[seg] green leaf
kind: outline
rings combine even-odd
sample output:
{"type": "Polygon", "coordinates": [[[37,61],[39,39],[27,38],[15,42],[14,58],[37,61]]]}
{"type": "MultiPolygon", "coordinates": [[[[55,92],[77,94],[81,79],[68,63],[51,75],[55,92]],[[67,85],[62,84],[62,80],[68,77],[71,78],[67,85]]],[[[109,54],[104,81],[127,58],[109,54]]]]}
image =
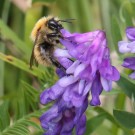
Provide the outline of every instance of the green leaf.
{"type": "Polygon", "coordinates": [[[134,98],[135,100],[135,89],[134,91],[135,87],[135,82],[128,77],[127,75],[123,74],[121,74],[121,78],[120,79],[117,83],[121,88],[124,93],[130,98],[134,98]]]}
{"type": "Polygon", "coordinates": [[[23,88],[22,88],[24,95],[25,100],[27,108],[31,108],[32,110],[36,110],[38,108],[39,96],[39,91],[35,89],[30,85],[27,83],[23,81],[22,80],[22,84],[23,88]]]}
{"type": "Polygon", "coordinates": [[[33,99],[34,100],[38,101],[37,100],[37,96],[39,95],[39,91],[38,91],[30,85],[27,83],[23,81],[21,81],[25,90],[23,91],[29,94],[27,95],[30,95],[33,99]]]}
{"type": "Polygon", "coordinates": [[[92,118],[87,120],[86,129],[86,134],[89,134],[95,131],[96,129],[97,128],[101,125],[104,120],[105,118],[106,120],[106,113],[100,113],[100,114],[92,118]]]}
{"type": "Polygon", "coordinates": [[[106,118],[116,125],[119,126],[117,122],[115,120],[113,116],[108,112],[102,108],[100,107],[95,107],[94,110],[99,113],[104,113],[102,114],[106,115],[106,118]]]}
{"type": "MultiPolygon", "coordinates": [[[[80,0],[76,0],[76,3],[77,7],[76,5],[77,11],[78,19],[81,19],[78,21],[78,25],[79,24],[84,27],[81,27],[81,31],[84,32],[88,31],[89,29],[89,32],[92,28],[92,22],[91,24],[92,20],[91,18],[92,18],[91,8],[91,4],[89,4],[89,0],[83,0],[85,1],[80,0]]],[[[72,3],[73,5],[73,2],[72,3]]],[[[75,6],[74,7],[75,9],[75,6]]]]}
{"type": "Polygon", "coordinates": [[[21,92],[19,96],[18,94],[19,100],[16,99],[15,102],[16,105],[15,118],[16,119],[22,118],[27,112],[26,111],[25,101],[24,98],[24,94],[21,92]]]}
{"type": "Polygon", "coordinates": [[[120,94],[119,93],[115,99],[115,105],[116,109],[123,109],[125,106],[126,99],[126,95],[123,93],[120,94]]]}
{"type": "Polygon", "coordinates": [[[4,129],[1,133],[0,135],[30,135],[30,133],[28,129],[29,126],[36,127],[37,130],[38,128],[38,130],[41,129],[41,131],[42,133],[42,130],[40,127],[39,122],[38,120],[38,122],[32,121],[31,120],[36,117],[37,118],[39,118],[41,115],[46,109],[47,106],[48,108],[48,104],[46,107],[41,109],[37,111],[35,111],[31,113],[26,115],[15,121],[13,121],[12,126],[9,126],[4,129]]]}
{"type": "Polygon", "coordinates": [[[129,129],[131,129],[135,128],[135,114],[123,111],[119,110],[113,110],[114,117],[115,117],[120,124],[129,129]]]}
{"type": "Polygon", "coordinates": [[[27,126],[22,123],[20,124],[21,123],[18,124],[17,122],[17,125],[10,127],[3,131],[5,132],[2,132],[2,135],[12,135],[10,134],[15,135],[29,135],[29,131],[27,127],[27,126]]]}
{"type": "Polygon", "coordinates": [[[100,114],[101,113],[105,113],[106,117],[106,119],[107,119],[111,122],[116,126],[120,128],[125,132],[123,133],[127,133],[128,135],[132,135],[132,132],[128,129],[123,127],[117,122],[113,116],[114,115],[112,115],[104,109],[100,107],[95,107],[94,110],[100,114]]]}
{"type": "Polygon", "coordinates": [[[5,2],[6,1],[1,1],[0,8],[0,17],[1,17],[4,9],[3,9],[5,2]]]}
{"type": "Polygon", "coordinates": [[[128,26],[133,26],[132,17],[130,14],[131,14],[127,8],[126,7],[123,11],[123,15],[125,19],[127,27],[128,26]]]}
{"type": "Polygon", "coordinates": [[[120,54],[118,50],[118,40],[119,42],[122,38],[120,31],[120,27],[117,20],[116,16],[113,16],[111,20],[111,25],[112,35],[114,46],[115,46],[115,50],[116,50],[118,54],[120,54]]]}
{"type": "Polygon", "coordinates": [[[6,127],[10,125],[10,117],[8,111],[8,102],[4,102],[0,107],[0,131],[4,130],[6,127]]]}
{"type": "Polygon", "coordinates": [[[29,67],[29,65],[22,61],[12,56],[6,55],[2,53],[0,53],[0,59],[13,65],[18,68],[19,68],[29,73],[42,79],[42,78],[44,74],[45,73],[41,70],[35,67],[34,67],[32,71],[29,67]]]}
{"type": "Polygon", "coordinates": [[[17,35],[7,26],[6,25],[0,18],[0,26],[1,34],[5,36],[3,37],[6,37],[6,39],[11,40],[17,48],[21,50],[23,53],[23,55],[26,59],[29,55],[29,52],[31,52],[31,48],[22,41],[21,41],[17,35]]]}
{"type": "Polygon", "coordinates": [[[41,126],[34,122],[29,120],[27,120],[28,125],[29,125],[36,128],[37,129],[41,131],[42,131],[42,130],[41,126]]]}

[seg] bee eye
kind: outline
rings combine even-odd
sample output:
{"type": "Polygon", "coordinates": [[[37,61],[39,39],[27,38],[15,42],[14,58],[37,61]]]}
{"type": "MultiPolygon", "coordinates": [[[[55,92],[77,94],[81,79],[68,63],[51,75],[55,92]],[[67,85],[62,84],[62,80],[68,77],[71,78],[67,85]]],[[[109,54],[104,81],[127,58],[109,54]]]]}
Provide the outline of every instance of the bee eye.
{"type": "Polygon", "coordinates": [[[58,22],[54,20],[49,20],[48,23],[48,27],[52,30],[58,30],[62,29],[62,25],[60,24],[58,24],[58,22]]]}
{"type": "Polygon", "coordinates": [[[48,22],[48,27],[53,30],[53,29],[57,29],[58,25],[56,22],[51,20],[51,21],[48,22]]]}

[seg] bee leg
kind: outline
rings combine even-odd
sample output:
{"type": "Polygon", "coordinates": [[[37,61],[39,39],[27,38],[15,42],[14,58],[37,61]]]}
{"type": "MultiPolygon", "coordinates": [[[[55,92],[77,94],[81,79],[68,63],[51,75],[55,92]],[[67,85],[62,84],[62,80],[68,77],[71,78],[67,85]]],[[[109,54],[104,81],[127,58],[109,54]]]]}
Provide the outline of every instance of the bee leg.
{"type": "Polygon", "coordinates": [[[71,61],[73,62],[75,61],[70,58],[67,58],[71,61]]]}
{"type": "Polygon", "coordinates": [[[58,36],[58,33],[51,33],[47,34],[48,39],[49,38],[56,37],[58,36]]]}
{"type": "Polygon", "coordinates": [[[59,33],[58,35],[58,32],[53,32],[55,33],[51,33],[47,34],[47,37],[50,38],[57,37],[61,38],[62,37],[59,33]]]}
{"type": "Polygon", "coordinates": [[[50,59],[53,65],[54,65],[58,68],[60,68],[65,72],[66,72],[66,68],[60,64],[57,60],[51,57],[50,58],[50,59]]]}

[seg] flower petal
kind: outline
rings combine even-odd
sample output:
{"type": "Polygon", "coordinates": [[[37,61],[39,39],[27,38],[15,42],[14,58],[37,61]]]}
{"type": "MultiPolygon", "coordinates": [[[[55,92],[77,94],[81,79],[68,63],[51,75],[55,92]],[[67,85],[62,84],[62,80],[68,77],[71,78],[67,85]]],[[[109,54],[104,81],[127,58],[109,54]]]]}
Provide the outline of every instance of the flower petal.
{"type": "Polygon", "coordinates": [[[85,80],[80,80],[79,84],[78,93],[78,94],[82,95],[83,92],[85,87],[85,80]]]}
{"type": "Polygon", "coordinates": [[[76,125],[76,134],[79,135],[83,135],[85,133],[86,127],[86,116],[87,115],[83,114],[79,121],[76,125]]]}
{"type": "Polygon", "coordinates": [[[78,80],[78,78],[73,77],[75,76],[69,75],[71,76],[66,76],[60,79],[58,82],[61,87],[66,87],[71,84],[72,84],[78,80]]]}
{"type": "Polygon", "coordinates": [[[60,39],[61,44],[65,46],[68,50],[69,54],[74,58],[77,58],[78,54],[77,50],[76,49],[77,44],[71,42],[67,40],[60,39]]]}
{"type": "Polygon", "coordinates": [[[73,74],[75,70],[78,66],[80,63],[77,59],[66,71],[67,74],[73,74]]]}
{"type": "Polygon", "coordinates": [[[127,27],[126,32],[128,39],[132,41],[135,41],[135,28],[133,27],[127,27]]]}
{"type": "Polygon", "coordinates": [[[110,78],[112,81],[118,81],[120,78],[120,74],[118,70],[113,66],[112,67],[112,74],[110,78]]]}
{"type": "Polygon", "coordinates": [[[58,68],[56,70],[57,75],[58,73],[59,78],[61,78],[65,76],[66,76],[66,74],[62,69],[58,68]]]}
{"type": "Polygon", "coordinates": [[[105,78],[101,77],[101,83],[103,87],[104,90],[106,91],[110,91],[112,88],[112,81],[110,80],[106,80],[105,78]]]}
{"type": "Polygon", "coordinates": [[[124,64],[123,62],[122,66],[130,69],[135,70],[135,57],[129,57],[124,59],[124,64]]]}
{"type": "Polygon", "coordinates": [[[74,122],[76,125],[79,121],[81,116],[83,115],[86,110],[88,106],[88,94],[85,98],[83,106],[76,108],[75,109],[75,115],[76,113],[74,120],[74,122]]]}
{"type": "Polygon", "coordinates": [[[62,33],[63,37],[66,37],[71,36],[71,33],[68,31],[64,29],[61,29],[60,32],[62,33]]]}
{"type": "Polygon", "coordinates": [[[74,73],[74,77],[77,77],[86,67],[86,65],[82,63],[83,64],[81,64],[76,68],[74,73]]]}
{"type": "Polygon", "coordinates": [[[100,81],[100,75],[101,74],[97,73],[95,79],[94,79],[92,84],[91,91],[92,98],[90,102],[91,105],[95,106],[100,105],[100,101],[99,96],[101,93],[103,89],[103,88],[100,81]]]}
{"type": "Polygon", "coordinates": [[[100,49],[102,44],[104,43],[105,37],[105,33],[103,31],[99,31],[99,32],[96,36],[93,41],[88,43],[87,51],[85,48],[85,52],[79,59],[79,60],[85,63],[89,63],[87,62],[90,61],[92,55],[96,54],[99,49],[100,49]]]}
{"type": "Polygon", "coordinates": [[[99,71],[101,75],[104,79],[109,80],[115,81],[119,80],[120,76],[120,75],[116,68],[111,65],[110,58],[110,54],[109,49],[105,49],[105,51],[103,59],[101,64],[99,68],[99,71]]]}
{"type": "Polygon", "coordinates": [[[133,53],[135,53],[135,41],[133,41],[128,44],[128,48],[130,48],[130,52],[133,53]]]}
{"type": "Polygon", "coordinates": [[[128,46],[129,43],[124,41],[119,41],[118,44],[119,52],[122,53],[126,53],[131,51],[129,50],[131,50],[128,46]]]}
{"type": "Polygon", "coordinates": [[[93,54],[96,52],[97,52],[97,51],[100,47],[101,43],[104,42],[105,38],[106,37],[105,32],[101,31],[96,35],[96,37],[93,41],[89,49],[91,50],[89,52],[93,54]]]}
{"type": "Polygon", "coordinates": [[[62,57],[71,58],[71,55],[69,55],[68,51],[63,49],[58,48],[54,51],[54,55],[57,59],[57,57],[62,57]]]}
{"type": "Polygon", "coordinates": [[[74,119],[74,112],[71,108],[71,110],[65,110],[64,115],[63,124],[60,134],[65,135],[71,135],[69,134],[73,135],[71,134],[74,126],[73,117],[74,119]]]}
{"type": "MultiPolygon", "coordinates": [[[[58,112],[58,106],[56,104],[52,106],[48,111],[43,114],[40,118],[41,123],[47,122],[55,118],[59,115],[58,112]]],[[[45,128],[47,128],[47,126],[48,125],[43,125],[46,126],[45,128]]]]}
{"type": "Polygon", "coordinates": [[[92,82],[89,82],[85,87],[83,94],[83,96],[86,95],[88,95],[86,94],[90,91],[92,84],[92,82]]]}
{"type": "Polygon", "coordinates": [[[41,104],[45,104],[52,101],[52,99],[50,97],[50,93],[54,93],[52,92],[47,89],[48,90],[44,90],[40,95],[40,102],[41,104]]]}
{"type": "Polygon", "coordinates": [[[40,95],[40,100],[41,104],[46,104],[51,101],[56,99],[60,97],[58,96],[61,96],[62,92],[63,94],[64,88],[60,86],[58,82],[49,89],[43,91],[40,95]]]}
{"type": "Polygon", "coordinates": [[[71,99],[73,106],[78,107],[79,107],[83,106],[85,97],[84,98],[81,94],[80,96],[77,92],[75,92],[71,95],[73,95],[71,99]]]}
{"type": "Polygon", "coordinates": [[[71,102],[71,100],[73,96],[73,88],[76,86],[72,85],[70,86],[68,86],[65,90],[65,91],[62,96],[63,100],[66,102],[71,102]]]}
{"type": "MultiPolygon", "coordinates": [[[[92,81],[93,77],[95,73],[92,73],[92,71],[91,71],[91,66],[89,65],[88,66],[84,64],[83,64],[84,67],[82,67],[81,66],[80,67],[78,66],[78,68],[76,70],[78,70],[78,72],[77,71],[75,73],[76,76],[78,76],[78,74],[80,78],[89,82],[92,81]],[[85,66],[87,66],[86,68],[85,66]],[[76,73],[77,72],[77,73],[76,73]]],[[[82,65],[82,64],[79,64],[82,65]]]]}
{"type": "Polygon", "coordinates": [[[60,57],[58,58],[57,59],[62,66],[67,69],[74,63],[69,59],[64,57],[60,57]]]}
{"type": "Polygon", "coordinates": [[[135,70],[133,73],[128,76],[134,80],[135,80],[135,70]]]}
{"type": "Polygon", "coordinates": [[[69,40],[80,44],[83,43],[87,42],[91,42],[100,31],[101,30],[96,30],[98,31],[89,32],[81,34],[77,34],[73,36],[73,35],[67,38],[69,39],[69,40]]]}

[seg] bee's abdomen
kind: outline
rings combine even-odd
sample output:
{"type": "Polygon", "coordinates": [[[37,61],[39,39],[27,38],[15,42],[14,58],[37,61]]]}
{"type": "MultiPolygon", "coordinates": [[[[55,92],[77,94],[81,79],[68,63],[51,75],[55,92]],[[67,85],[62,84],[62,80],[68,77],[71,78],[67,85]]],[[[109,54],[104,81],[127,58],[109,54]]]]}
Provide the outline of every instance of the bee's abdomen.
{"type": "Polygon", "coordinates": [[[35,46],[34,52],[34,56],[36,60],[39,64],[42,64],[46,66],[52,64],[52,62],[50,58],[53,57],[54,47],[53,45],[48,43],[49,42],[45,42],[41,44],[35,46]]]}

